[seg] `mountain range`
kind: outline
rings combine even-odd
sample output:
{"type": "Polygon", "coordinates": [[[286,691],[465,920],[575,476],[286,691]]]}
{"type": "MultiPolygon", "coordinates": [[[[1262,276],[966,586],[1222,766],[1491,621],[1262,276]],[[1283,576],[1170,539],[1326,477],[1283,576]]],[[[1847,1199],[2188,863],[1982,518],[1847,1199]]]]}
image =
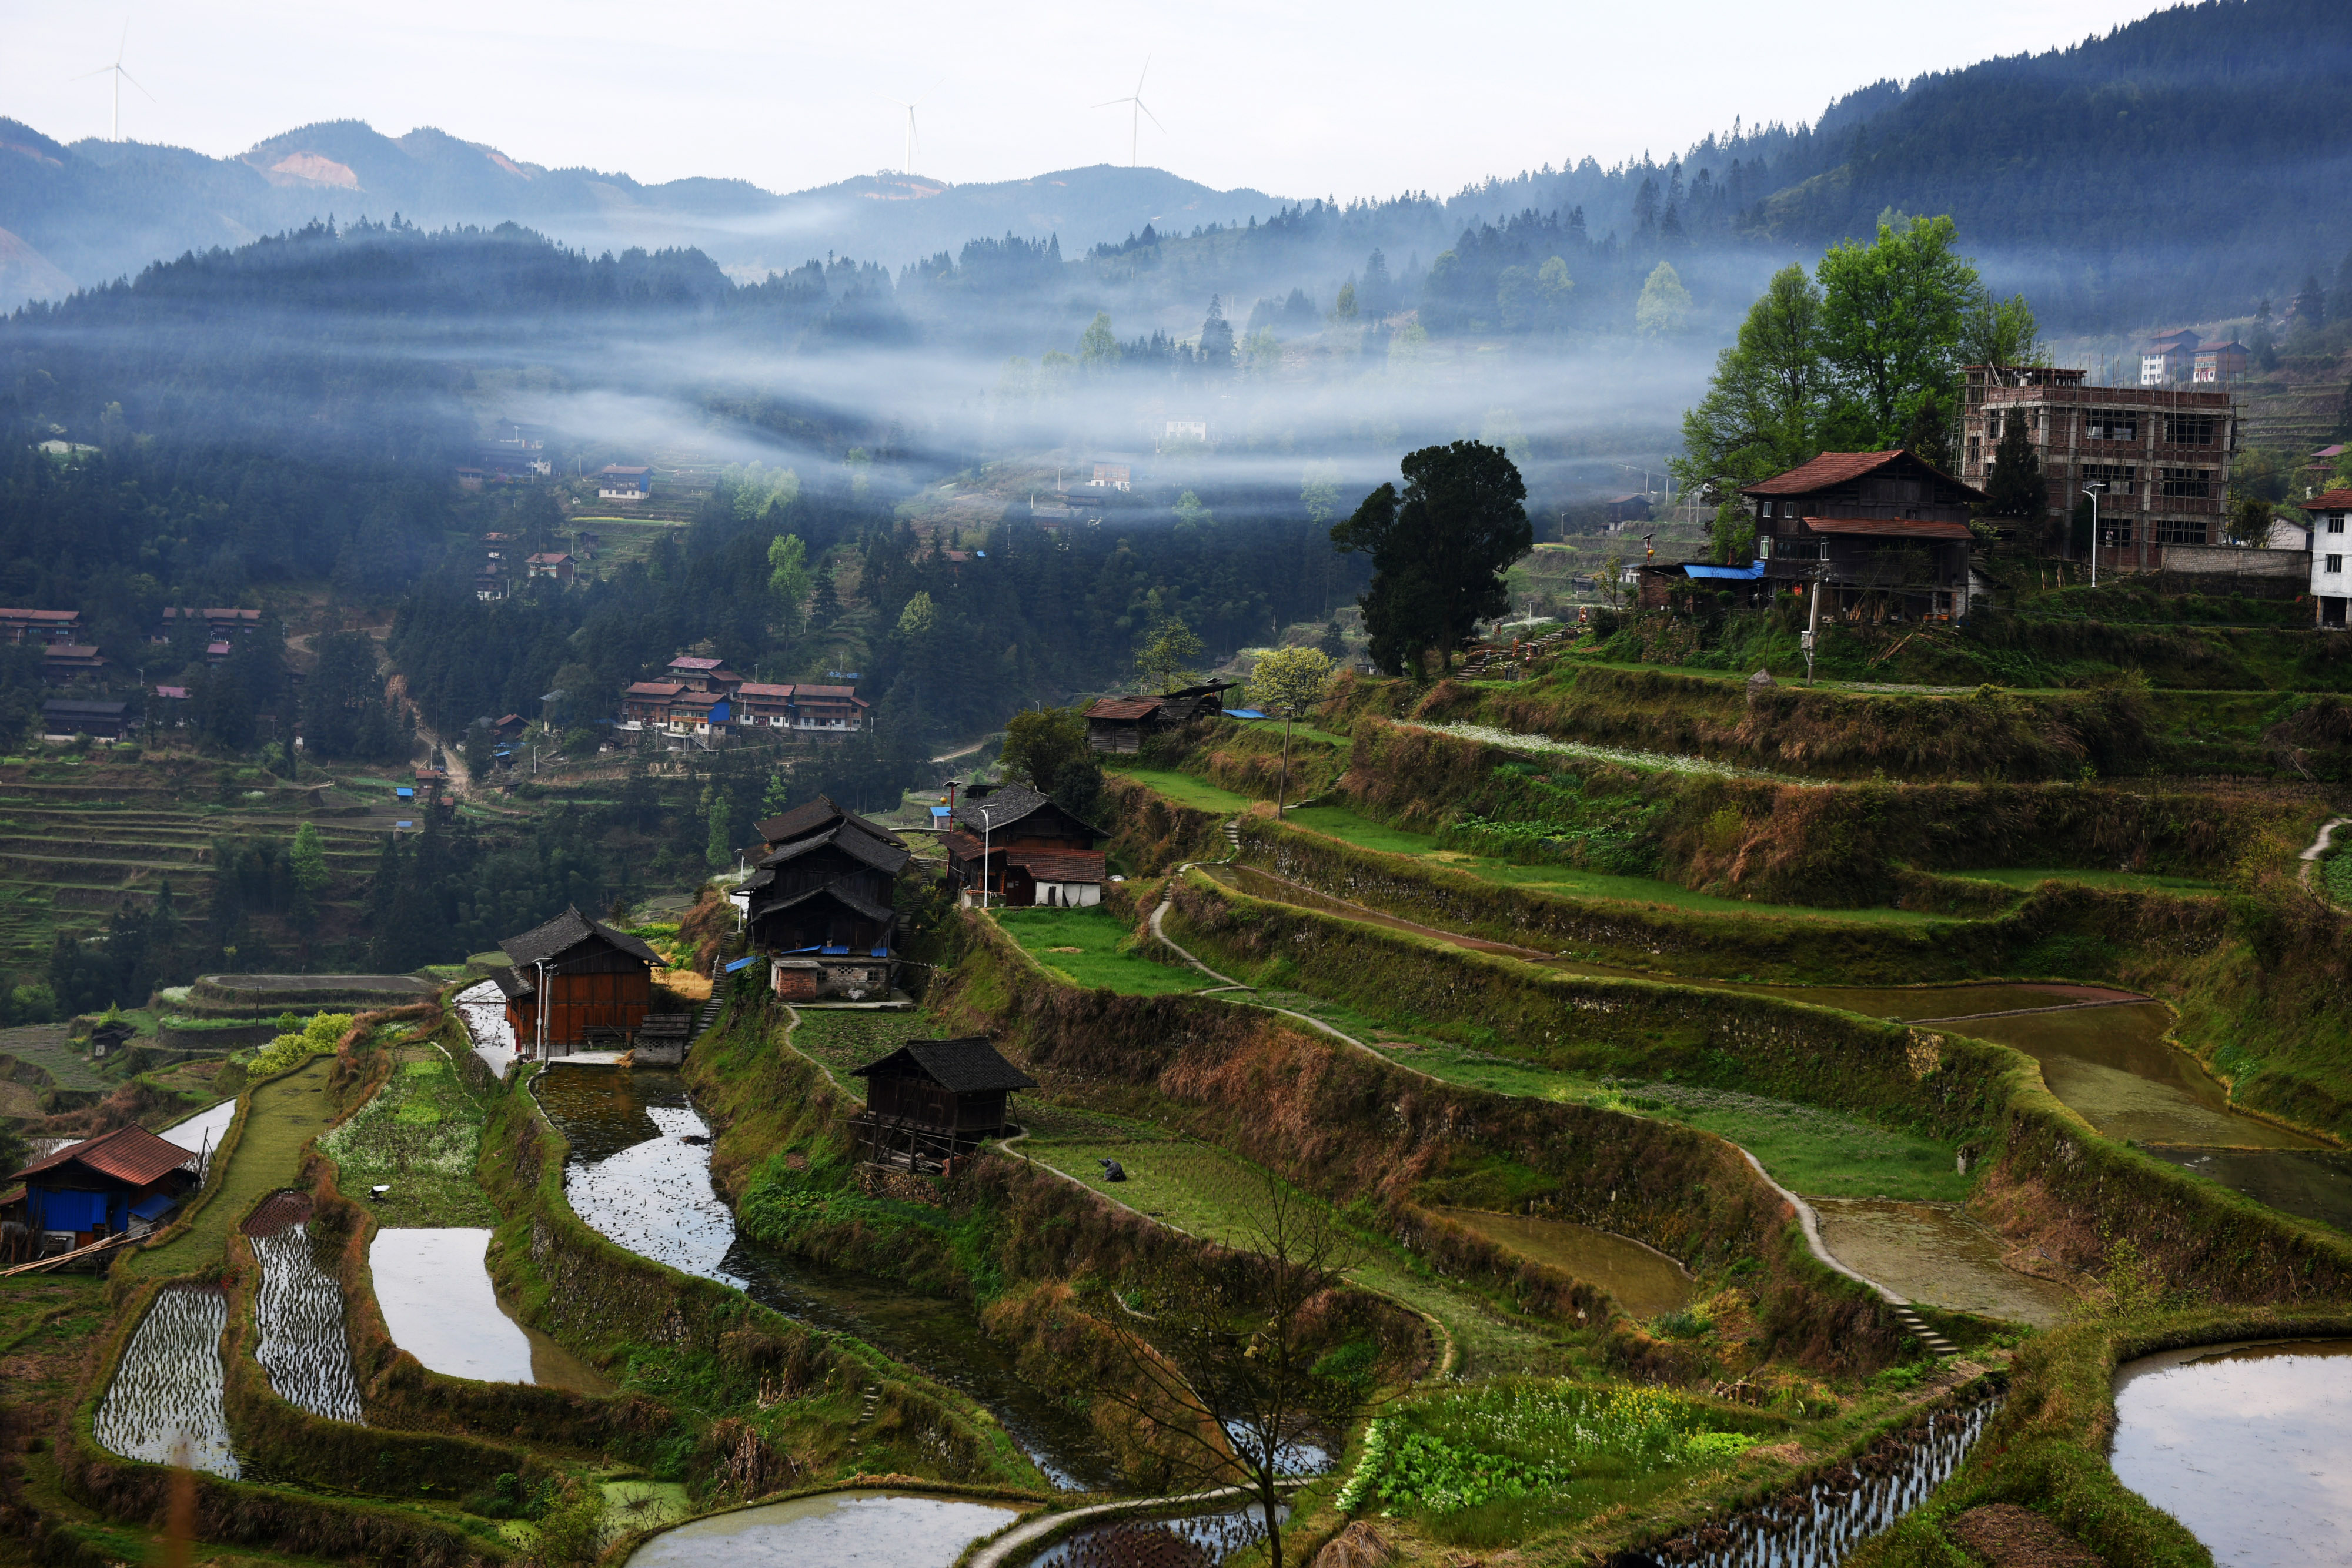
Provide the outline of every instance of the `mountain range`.
{"type": "Polygon", "coordinates": [[[585,168],[547,169],[431,128],[390,138],[356,120],[308,125],[227,159],[145,143],[57,142],[27,126],[0,118],[0,308],[109,281],[185,251],[236,244],[324,217],[404,218],[426,227],[515,222],[586,252],[697,247],[740,282],[835,255],[897,269],[998,235],[1057,240],[1073,261],[1095,246],[1259,222],[1241,270],[1255,287],[1332,291],[1374,245],[1423,259],[1480,241],[1481,225],[1538,223],[1590,238],[1629,265],[1673,258],[1703,296],[1709,273],[1723,280],[1726,308],[1742,308],[1759,269],[1809,258],[1890,210],[1950,214],[1996,285],[2030,291],[2048,324],[2091,334],[2251,313],[2260,298],[2284,303],[2309,273],[2333,278],[2352,242],[2352,119],[2329,110],[2336,84],[2352,77],[2352,6],[2336,0],[2203,0],[2161,11],[2072,47],[1858,88],[1809,125],[1752,127],[1665,159],[1549,166],[1470,186],[1450,197],[1359,204],[1321,223],[1333,243],[1309,246],[1300,225],[1262,227],[1297,206],[1256,189],[1218,191],[1159,170],[1097,165],[1010,182],[962,185],[887,173],[782,195],[740,181],[691,178],[654,184],[585,168]]]}

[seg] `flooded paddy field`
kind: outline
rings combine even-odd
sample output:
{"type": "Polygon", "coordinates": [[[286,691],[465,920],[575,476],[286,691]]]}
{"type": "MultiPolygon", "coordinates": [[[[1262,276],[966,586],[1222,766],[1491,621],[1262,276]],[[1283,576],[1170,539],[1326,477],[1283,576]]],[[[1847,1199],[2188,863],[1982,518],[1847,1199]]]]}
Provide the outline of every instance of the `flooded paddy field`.
{"type": "Polygon", "coordinates": [[[710,1187],[709,1129],[694,1110],[685,1081],[676,1073],[557,1064],[533,1082],[539,1103],[572,1146],[566,1175],[567,1199],[584,1222],[614,1242],[677,1269],[740,1289],[762,1304],[815,1328],[851,1335],[982,1404],[1055,1484],[1073,1490],[1114,1487],[1120,1477],[1085,1418],[1020,1378],[1011,1349],[985,1337],[973,1315],[958,1305],[909,1294],[895,1281],[818,1268],[738,1237],[732,1213],[710,1187]]]}
{"type": "Polygon", "coordinates": [[[2277,1342],[2199,1347],[2146,1357],[2118,1368],[2116,1384],[2116,1423],[2110,1463],[2122,1483],[2184,1524],[2211,1552],[2220,1568],[2330,1568],[2346,1563],[2352,1537],[2352,1340],[2277,1342]]]}
{"type": "Polygon", "coordinates": [[[344,1294],[332,1271],[335,1248],[310,1233],[310,1201],[307,1194],[286,1192],[273,1196],[244,1225],[262,1270],[254,1309],[257,1333],[255,1355],[279,1396],[321,1417],[359,1424],[364,1420],[344,1319],[344,1294]]]}
{"type": "Polygon", "coordinates": [[[162,1288],[131,1340],[93,1418],[93,1434],[100,1446],[122,1457],[156,1463],[183,1465],[233,1479],[242,1473],[229,1434],[224,1402],[225,1373],[219,1344],[227,1322],[227,1297],[218,1286],[185,1284],[162,1288]]]}
{"type": "Polygon", "coordinates": [[[1631,1316],[1643,1319],[1679,1310],[1688,1303],[1696,1282],[1676,1261],[1636,1241],[1570,1221],[1455,1208],[1433,1209],[1498,1245],[1535,1261],[1556,1267],[1608,1291],[1631,1316]]]}
{"type": "MultiPolygon", "coordinates": [[[[1265,1540],[1266,1533],[1263,1506],[1251,1504],[1162,1518],[1125,1517],[1074,1532],[1027,1559],[1025,1568],[1211,1568],[1265,1540]]],[[[1278,1521],[1286,1522],[1290,1512],[1286,1507],[1277,1511],[1278,1521]]]]}
{"type": "Polygon", "coordinates": [[[941,1568],[955,1562],[969,1543],[1013,1523],[1018,1511],[1008,1506],[930,1495],[875,1490],[832,1492],[708,1516],[649,1538],[627,1558],[628,1568],[941,1568]]]}
{"type": "Polygon", "coordinates": [[[434,1372],[469,1379],[533,1384],[590,1394],[611,1393],[612,1382],[546,1335],[520,1322],[499,1298],[486,1263],[490,1230],[472,1228],[380,1229],[370,1244],[369,1261],[374,1294],[394,1342],[434,1372]]]}
{"type": "Polygon", "coordinates": [[[2064,1321],[2073,1295],[2064,1286],[2011,1270],[2002,1261],[2009,1246],[1995,1232],[1969,1219],[1957,1205],[1869,1199],[1823,1198],[1812,1199],[1824,1245],[1842,1261],[1911,1301],[2042,1327],[2053,1327],[2064,1321]]]}

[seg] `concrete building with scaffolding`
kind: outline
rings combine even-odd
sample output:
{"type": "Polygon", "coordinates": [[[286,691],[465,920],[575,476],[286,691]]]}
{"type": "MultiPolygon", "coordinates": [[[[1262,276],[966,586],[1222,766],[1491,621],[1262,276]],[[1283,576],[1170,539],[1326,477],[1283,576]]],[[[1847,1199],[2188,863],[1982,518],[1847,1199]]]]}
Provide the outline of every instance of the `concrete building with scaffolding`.
{"type": "Polygon", "coordinates": [[[2238,416],[2229,392],[2161,385],[2118,387],[2086,385],[2086,371],[2071,368],[1972,366],[1965,373],[1959,478],[1980,489],[1988,484],[1997,448],[2012,421],[2023,421],[2039,457],[2049,499],[2040,538],[2019,542],[2074,559],[2086,559],[2095,544],[2102,570],[2161,570],[2168,549],[2220,543],[2238,416]],[[2096,540],[2091,539],[2084,497],[2096,489],[2096,540]]]}

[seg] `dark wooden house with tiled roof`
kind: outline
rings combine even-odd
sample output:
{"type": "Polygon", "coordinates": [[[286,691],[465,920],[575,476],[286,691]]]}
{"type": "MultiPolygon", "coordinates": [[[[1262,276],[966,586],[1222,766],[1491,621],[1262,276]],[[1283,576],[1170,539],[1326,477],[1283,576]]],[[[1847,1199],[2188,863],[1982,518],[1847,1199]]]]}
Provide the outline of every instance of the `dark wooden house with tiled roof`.
{"type": "Polygon", "coordinates": [[[989,904],[1071,905],[1098,904],[1107,873],[1105,852],[1094,846],[1108,836],[1025,785],[975,786],[950,813],[951,827],[940,837],[949,859],[950,875],[970,894],[984,894],[989,904]]]}
{"type": "Polygon", "coordinates": [[[888,994],[897,977],[895,881],[911,855],[898,836],[821,796],[755,825],[764,846],[751,875],[738,892],[751,948],[770,957],[775,992],[788,1001],[842,995],[857,1001],[888,994]]]}
{"type": "Polygon", "coordinates": [[[619,1045],[638,1029],[653,1002],[652,970],[661,963],[660,956],[642,940],[569,908],[554,918],[500,945],[512,967],[495,977],[506,999],[506,1015],[519,1047],[528,1055],[541,1042],[550,1047],[619,1045]]]}
{"type": "Polygon", "coordinates": [[[199,1151],[182,1147],[134,1124],[59,1149],[16,1172],[9,1184],[23,1183],[22,1196],[9,1203],[8,1252],[16,1259],[67,1251],[116,1236],[144,1233],[197,1186],[199,1151]]]}
{"type": "Polygon", "coordinates": [[[1003,1134],[1009,1121],[1009,1094],[1037,1086],[1036,1081],[1005,1060],[984,1036],[953,1040],[912,1041],[853,1072],[867,1081],[866,1106],[852,1123],[868,1162],[916,1170],[931,1169],[953,1155],[1003,1134]]]}
{"type": "Polygon", "coordinates": [[[1957,619],[1968,611],[1972,549],[1971,507],[1986,499],[1981,492],[1902,449],[1864,453],[1824,453],[1794,468],[1741,489],[1754,509],[1758,559],[1763,580],[1774,587],[1823,591],[1823,614],[1910,619],[1957,619]]]}
{"type": "Polygon", "coordinates": [[[1125,695],[1098,698],[1086,713],[1090,750],[1130,755],[1138,750],[1145,734],[1182,725],[1193,718],[1223,712],[1223,694],[1234,685],[1232,682],[1213,682],[1160,695],[1125,695]]]}

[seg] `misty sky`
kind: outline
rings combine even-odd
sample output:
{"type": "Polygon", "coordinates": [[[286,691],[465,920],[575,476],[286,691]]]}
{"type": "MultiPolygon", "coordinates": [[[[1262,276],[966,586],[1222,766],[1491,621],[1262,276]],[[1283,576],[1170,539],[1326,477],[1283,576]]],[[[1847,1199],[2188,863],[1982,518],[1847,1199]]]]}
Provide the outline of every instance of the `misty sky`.
{"type": "Polygon", "coordinates": [[[314,120],[355,117],[394,135],[425,123],[537,163],[590,165],[654,182],[687,175],[732,176],[786,192],[898,165],[906,113],[883,99],[922,97],[918,172],[967,183],[1128,159],[1129,110],[1088,106],[1131,93],[1148,53],[1152,62],[1142,97],[1167,129],[1142,123],[1141,161],[1222,188],[1246,184],[1289,196],[1446,193],[1488,174],[1591,155],[1603,162],[1677,150],[1734,118],[1810,120],[1835,95],[1871,81],[2071,43],[2154,9],[2146,0],[1985,0],[1959,10],[1862,0],[1650,0],[1645,4],[1375,3],[1274,7],[1221,0],[1188,5],[897,3],[886,5],[779,5],[766,0],[348,3],[332,0],[79,0],[69,6],[6,0],[5,111],[62,141],[108,134],[109,79],[71,79],[111,62],[127,20],[126,68],[151,94],[123,87],[123,135],[226,155],[314,120]]]}

